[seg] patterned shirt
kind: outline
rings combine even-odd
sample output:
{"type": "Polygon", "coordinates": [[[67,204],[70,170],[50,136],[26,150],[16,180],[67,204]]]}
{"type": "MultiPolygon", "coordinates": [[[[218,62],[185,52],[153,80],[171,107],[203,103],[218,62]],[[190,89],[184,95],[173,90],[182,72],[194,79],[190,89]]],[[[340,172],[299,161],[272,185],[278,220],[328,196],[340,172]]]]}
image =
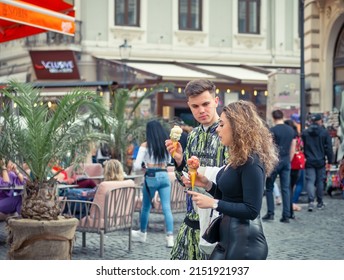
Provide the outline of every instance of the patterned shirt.
{"type": "Polygon", "coordinates": [[[176,169],[176,175],[180,182],[181,182],[182,171],[188,172],[188,168],[186,164],[187,160],[192,156],[197,156],[200,160],[200,166],[215,166],[220,167],[225,164],[225,158],[227,155],[227,150],[221,143],[217,134],[216,129],[218,126],[218,122],[216,122],[205,131],[202,125],[195,128],[190,132],[188,136],[186,148],[184,152],[184,156],[182,164],[176,169]]]}
{"type": "MultiPolygon", "coordinates": [[[[200,161],[200,166],[213,166],[220,167],[224,165],[228,152],[225,146],[223,146],[219,139],[216,129],[218,126],[218,122],[216,122],[205,131],[202,125],[195,128],[189,133],[187,141],[187,145],[184,153],[184,157],[181,165],[175,169],[175,173],[177,178],[179,182],[183,185],[181,178],[183,174],[182,175],[182,171],[188,172],[188,167],[186,163],[188,159],[192,156],[197,156],[200,161]]],[[[188,206],[188,213],[191,209],[189,204],[188,206]]]]}

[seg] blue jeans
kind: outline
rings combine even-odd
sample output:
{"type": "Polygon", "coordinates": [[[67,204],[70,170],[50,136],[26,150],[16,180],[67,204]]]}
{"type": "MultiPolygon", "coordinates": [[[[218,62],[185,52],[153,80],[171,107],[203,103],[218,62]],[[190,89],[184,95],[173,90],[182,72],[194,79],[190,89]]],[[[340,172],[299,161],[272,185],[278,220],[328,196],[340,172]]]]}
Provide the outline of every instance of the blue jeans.
{"type": "Polygon", "coordinates": [[[140,230],[145,233],[147,230],[150,212],[151,206],[151,201],[156,191],[159,193],[160,200],[165,220],[166,230],[167,234],[173,234],[173,218],[171,210],[171,202],[170,204],[171,196],[171,185],[169,177],[167,172],[164,171],[160,172],[156,172],[154,177],[145,177],[149,189],[149,193],[145,183],[142,190],[143,192],[143,199],[141,212],[140,223],[140,230]]]}
{"type": "Polygon", "coordinates": [[[267,178],[266,183],[266,197],[268,214],[274,215],[274,210],[275,206],[273,193],[274,183],[279,174],[282,199],[282,217],[289,218],[291,213],[290,212],[290,171],[291,169],[290,162],[281,160],[271,175],[267,178]]]}
{"type": "Polygon", "coordinates": [[[297,203],[301,194],[301,193],[303,190],[304,175],[305,171],[302,169],[301,171],[300,169],[300,174],[298,179],[295,185],[295,187],[292,200],[293,203],[297,203]]]}
{"type": "Polygon", "coordinates": [[[305,177],[308,196],[308,202],[314,202],[315,198],[315,189],[316,191],[317,203],[321,203],[323,202],[324,182],[326,174],[326,172],[325,167],[317,168],[313,168],[307,167],[305,170],[305,177]]]}

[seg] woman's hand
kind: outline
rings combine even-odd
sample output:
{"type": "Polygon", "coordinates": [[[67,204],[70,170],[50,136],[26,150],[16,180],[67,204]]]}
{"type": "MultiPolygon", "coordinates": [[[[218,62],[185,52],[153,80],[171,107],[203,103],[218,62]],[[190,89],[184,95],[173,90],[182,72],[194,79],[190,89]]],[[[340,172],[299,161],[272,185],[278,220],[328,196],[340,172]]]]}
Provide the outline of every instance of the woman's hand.
{"type": "MultiPolygon", "coordinates": [[[[210,182],[207,177],[197,172],[195,183],[195,186],[203,188],[207,190],[208,190],[209,184],[210,182]]],[[[182,176],[182,180],[185,186],[189,188],[191,188],[190,174],[189,172],[188,176],[182,176]]]]}
{"type": "Polygon", "coordinates": [[[197,192],[191,191],[187,191],[188,194],[192,195],[192,199],[199,208],[212,208],[215,202],[215,199],[213,198],[197,192]]]}

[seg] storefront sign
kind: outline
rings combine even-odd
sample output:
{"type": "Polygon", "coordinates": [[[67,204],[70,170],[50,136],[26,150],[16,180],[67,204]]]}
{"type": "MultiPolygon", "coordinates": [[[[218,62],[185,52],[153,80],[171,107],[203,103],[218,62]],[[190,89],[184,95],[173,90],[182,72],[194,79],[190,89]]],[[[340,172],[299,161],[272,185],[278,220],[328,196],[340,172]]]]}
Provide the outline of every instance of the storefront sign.
{"type": "Polygon", "coordinates": [[[80,79],[80,77],[74,53],[73,51],[31,51],[30,54],[33,65],[37,79],[43,80],[50,79],[48,80],[65,79],[71,79],[76,80],[80,79]]]}

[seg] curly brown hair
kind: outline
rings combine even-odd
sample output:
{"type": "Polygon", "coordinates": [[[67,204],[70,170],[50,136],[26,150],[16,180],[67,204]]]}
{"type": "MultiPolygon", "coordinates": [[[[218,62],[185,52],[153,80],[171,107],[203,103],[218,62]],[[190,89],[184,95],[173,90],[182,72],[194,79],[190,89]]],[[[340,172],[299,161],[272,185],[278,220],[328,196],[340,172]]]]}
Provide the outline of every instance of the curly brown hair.
{"type": "Polygon", "coordinates": [[[223,112],[230,123],[233,135],[232,136],[233,142],[229,149],[230,156],[228,162],[231,166],[235,167],[243,165],[253,154],[257,154],[264,166],[266,175],[269,176],[278,162],[278,151],[276,146],[274,143],[273,138],[266,124],[257,113],[256,107],[252,102],[240,100],[239,101],[231,103],[223,108],[223,112]]]}

